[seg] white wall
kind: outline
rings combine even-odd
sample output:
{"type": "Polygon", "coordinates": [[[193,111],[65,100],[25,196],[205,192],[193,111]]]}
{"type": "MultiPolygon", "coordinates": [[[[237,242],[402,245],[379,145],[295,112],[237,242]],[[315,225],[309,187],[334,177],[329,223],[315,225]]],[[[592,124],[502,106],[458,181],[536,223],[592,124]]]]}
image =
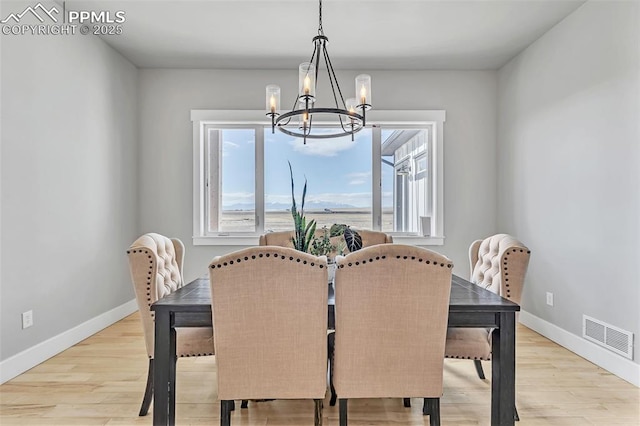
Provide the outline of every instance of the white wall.
{"type": "MultiPolygon", "coordinates": [[[[92,36],[3,36],[1,54],[2,155],[1,160],[1,243],[0,322],[1,360],[5,360],[120,306],[135,298],[129,276],[125,251],[137,234],[137,69],[102,41],[92,36]],[[21,330],[21,312],[33,309],[34,327],[21,330]]],[[[3,377],[10,374],[3,364],[3,377]]],[[[24,3],[19,3],[15,9],[24,8],[24,3]]],[[[11,9],[5,3],[3,10],[11,9]]]]}
{"type": "MultiPolygon", "coordinates": [[[[633,332],[635,336],[635,364],[639,361],[640,305],[640,132],[640,2],[588,2],[525,50],[499,71],[498,181],[499,223],[501,229],[518,236],[532,249],[532,255],[522,305],[524,310],[536,317],[576,336],[581,336],[582,314],[588,315],[633,332]],[[545,292],[554,292],[554,307],[545,304],[545,292]]],[[[625,359],[616,355],[616,364],[624,363],[625,359]]]]}
{"type": "MultiPolygon", "coordinates": [[[[264,109],[264,86],[270,82],[282,86],[283,105],[293,98],[297,85],[297,70],[273,70],[257,71],[235,70],[177,70],[143,69],[140,73],[140,183],[139,190],[141,198],[139,222],[142,232],[158,232],[182,239],[186,246],[185,280],[206,274],[208,262],[215,256],[241,247],[192,246],[192,233],[192,132],[190,109],[264,109]]],[[[368,71],[372,76],[375,107],[382,110],[403,109],[445,109],[447,116],[444,135],[445,187],[445,245],[431,247],[451,257],[455,264],[455,273],[468,276],[467,248],[471,241],[496,232],[497,201],[496,194],[496,141],[497,77],[495,71],[435,71],[413,72],[368,71]]],[[[356,72],[338,72],[338,77],[347,90],[351,89],[356,72]]]]}

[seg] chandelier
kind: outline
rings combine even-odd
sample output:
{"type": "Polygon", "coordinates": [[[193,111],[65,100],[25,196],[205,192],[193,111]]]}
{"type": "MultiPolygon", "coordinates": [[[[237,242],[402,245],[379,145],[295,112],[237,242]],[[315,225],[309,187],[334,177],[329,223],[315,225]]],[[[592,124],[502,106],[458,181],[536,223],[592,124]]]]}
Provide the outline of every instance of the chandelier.
{"type": "Polygon", "coordinates": [[[322,0],[319,0],[319,20],[318,35],[311,40],[314,46],[310,61],[300,64],[299,71],[298,93],[290,111],[280,113],[280,87],[276,85],[266,85],[266,102],[267,116],[271,116],[272,134],[276,129],[290,136],[303,138],[306,145],[306,139],[317,139],[332,138],[351,135],[353,141],[353,135],[365,127],[366,121],[366,111],[371,109],[371,76],[366,74],[358,75],[355,79],[356,97],[345,100],[337,80],[327,49],[328,39],[324,34],[322,24],[322,0]],[[316,107],[316,90],[320,66],[322,61],[327,72],[335,106],[327,107],[316,107]],[[316,121],[339,123],[339,126],[327,127],[312,133],[314,117],[331,116],[335,120],[317,119],[316,121]]]}

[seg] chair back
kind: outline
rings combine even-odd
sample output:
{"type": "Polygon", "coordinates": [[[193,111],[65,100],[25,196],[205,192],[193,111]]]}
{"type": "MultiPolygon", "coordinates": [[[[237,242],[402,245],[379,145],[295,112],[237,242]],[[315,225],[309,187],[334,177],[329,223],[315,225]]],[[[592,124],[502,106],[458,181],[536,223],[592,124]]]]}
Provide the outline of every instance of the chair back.
{"type": "Polygon", "coordinates": [[[326,392],[327,362],[327,332],[328,312],[327,263],[325,257],[317,257],[288,248],[272,246],[261,246],[246,249],[215,258],[209,267],[212,296],[212,309],[218,385],[218,396],[220,400],[277,398],[278,399],[305,398],[322,399],[326,392]]]}
{"type": "Polygon", "coordinates": [[[366,248],[337,259],[336,281],[335,285],[336,303],[334,384],[339,398],[413,397],[440,397],[442,393],[444,351],[448,317],[452,270],[452,263],[448,258],[432,251],[414,246],[394,244],[382,244],[366,248]]]}
{"type": "Polygon", "coordinates": [[[259,240],[259,246],[277,246],[284,247],[293,248],[292,239],[294,235],[294,231],[279,231],[275,232],[270,232],[260,235],[259,240]]]}
{"type": "MultiPolygon", "coordinates": [[[[278,232],[272,232],[261,235],[259,241],[259,246],[270,245],[293,248],[292,239],[294,236],[294,231],[280,231],[278,232]]],[[[393,240],[392,236],[380,231],[362,230],[356,230],[362,239],[363,247],[387,243],[393,243],[393,240]]],[[[314,236],[322,239],[324,230],[322,229],[316,229],[314,236]]],[[[330,237],[332,244],[337,245],[342,238],[343,237],[330,237]]]]}
{"type": "Polygon", "coordinates": [[[505,234],[496,234],[485,239],[475,241],[470,245],[469,253],[471,272],[471,282],[472,282],[514,302],[520,304],[525,277],[529,262],[530,250],[522,243],[511,235],[505,234]]]}
{"type": "Polygon", "coordinates": [[[183,286],[183,271],[184,244],[178,239],[172,239],[156,233],[146,233],[133,242],[127,251],[132,281],[135,290],[136,298],[143,326],[146,347],[148,356],[154,358],[154,314],[150,309],[151,305],[159,299],[183,286]]]}
{"type": "Polygon", "coordinates": [[[389,243],[393,243],[393,239],[391,235],[379,231],[363,230],[357,230],[358,234],[362,237],[363,247],[367,247],[375,245],[389,243]]]}

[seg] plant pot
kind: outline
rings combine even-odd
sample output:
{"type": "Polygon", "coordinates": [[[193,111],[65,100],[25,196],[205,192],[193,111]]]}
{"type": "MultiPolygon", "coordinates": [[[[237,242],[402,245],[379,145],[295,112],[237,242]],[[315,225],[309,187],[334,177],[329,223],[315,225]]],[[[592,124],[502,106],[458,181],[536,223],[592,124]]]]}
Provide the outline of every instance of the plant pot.
{"type": "Polygon", "coordinates": [[[337,265],[336,265],[335,261],[328,261],[327,265],[328,275],[328,284],[330,284],[334,282],[336,269],[337,265]]]}

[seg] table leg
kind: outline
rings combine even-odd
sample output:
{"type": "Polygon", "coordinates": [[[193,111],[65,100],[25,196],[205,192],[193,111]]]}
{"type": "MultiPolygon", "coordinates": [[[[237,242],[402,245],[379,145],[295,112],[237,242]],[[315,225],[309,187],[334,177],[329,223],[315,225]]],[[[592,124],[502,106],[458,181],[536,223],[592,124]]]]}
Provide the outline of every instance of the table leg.
{"type": "Polygon", "coordinates": [[[176,387],[176,365],[177,361],[176,350],[176,340],[175,329],[171,328],[170,331],[170,338],[171,338],[169,355],[169,369],[168,392],[168,421],[170,425],[175,425],[176,387]]]}
{"type": "Polygon", "coordinates": [[[333,378],[334,365],[335,343],[335,332],[331,332],[333,333],[328,334],[328,353],[329,371],[329,375],[330,395],[331,393],[330,402],[330,406],[335,406],[337,400],[337,396],[334,385],[333,378]]]}
{"type": "Polygon", "coordinates": [[[171,321],[171,316],[168,311],[158,310],[155,314],[154,370],[153,421],[153,425],[175,425],[175,367],[176,361],[175,332],[172,328],[171,321]]]}
{"type": "Polygon", "coordinates": [[[495,426],[514,425],[515,395],[515,312],[505,312],[497,314],[499,317],[499,328],[495,330],[492,335],[492,385],[491,424],[495,426]]]}

